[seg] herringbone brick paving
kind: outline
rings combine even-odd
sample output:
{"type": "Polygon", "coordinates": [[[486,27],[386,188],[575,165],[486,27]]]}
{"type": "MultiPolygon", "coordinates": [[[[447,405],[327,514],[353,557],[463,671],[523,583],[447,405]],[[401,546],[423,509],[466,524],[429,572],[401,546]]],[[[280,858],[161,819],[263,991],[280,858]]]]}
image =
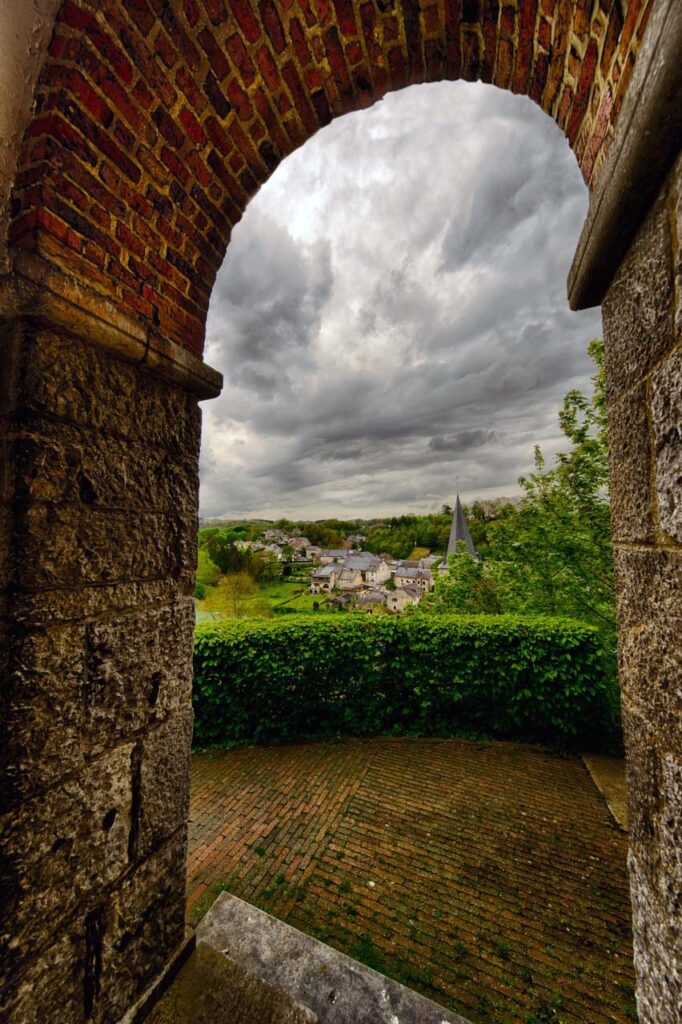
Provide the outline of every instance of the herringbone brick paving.
{"type": "Polygon", "coordinates": [[[627,844],[579,758],[553,756],[542,748],[509,743],[478,744],[463,740],[380,738],[197,754],[193,757],[187,916],[195,922],[223,887],[481,1024],[602,1024],[635,1020],[629,898],[625,862],[627,844]]]}

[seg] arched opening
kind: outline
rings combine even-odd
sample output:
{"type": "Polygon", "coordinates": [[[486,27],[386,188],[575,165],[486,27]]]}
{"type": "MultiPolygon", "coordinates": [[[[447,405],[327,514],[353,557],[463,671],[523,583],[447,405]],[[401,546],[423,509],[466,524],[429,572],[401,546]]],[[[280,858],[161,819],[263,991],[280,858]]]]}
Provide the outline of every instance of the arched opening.
{"type": "MultiPolygon", "coordinates": [[[[464,499],[515,494],[517,477],[531,468],[534,438],[551,454],[561,398],[573,386],[589,391],[588,339],[601,333],[600,311],[569,312],[563,285],[587,205],[587,192],[563,135],[527,98],[463,82],[415,86],[391,95],[370,109],[338,118],[283,163],[254,198],[237,228],[214,288],[207,328],[207,358],[224,373],[223,395],[205,409],[204,516],[214,521],[348,519],[437,510],[452,496],[458,472],[464,499]]],[[[189,918],[194,922],[223,889],[311,933],[474,1021],[565,1012],[586,1018],[603,1007],[625,1022],[633,1008],[625,991],[629,917],[623,836],[597,850],[607,829],[580,759],[542,759],[494,744],[484,769],[474,745],[422,740],[362,741],[304,746],[294,731],[288,746],[195,756],[188,882],[189,918]],[[592,892],[610,879],[600,896],[620,919],[622,946],[601,937],[592,892]],[[497,771],[513,791],[524,792],[522,812],[491,782],[497,771]],[[570,827],[564,792],[587,806],[570,827]],[[553,835],[529,823],[552,807],[553,835]],[[593,863],[601,881],[583,879],[582,857],[593,863]],[[561,944],[560,933],[582,937],[574,950],[561,944]],[[541,950],[540,933],[553,935],[552,954],[541,950]],[[576,979],[558,965],[575,966],[589,945],[576,979]],[[210,801],[230,806],[231,826],[210,801]],[[531,796],[528,779],[545,778],[531,796]],[[539,877],[549,890],[545,900],[536,888],[539,877]]]]}
{"type": "Polygon", "coordinates": [[[224,374],[223,392],[204,412],[205,465],[202,474],[202,516],[311,518],[385,515],[432,509],[450,498],[458,472],[465,497],[494,497],[515,492],[518,477],[529,470],[529,426],[523,416],[537,415],[543,424],[534,435],[552,457],[559,439],[557,414],[564,393],[574,386],[587,391],[593,367],[586,353],[587,341],[602,334],[599,310],[570,312],[565,294],[565,280],[587,208],[587,192],[565,138],[533,103],[487,86],[460,82],[425,85],[394,93],[368,111],[338,118],[282,164],[255,197],[237,228],[213,291],[207,326],[207,360],[224,374]],[[279,481],[276,466],[298,475],[290,487],[279,481]]]}
{"type": "Polygon", "coordinates": [[[631,857],[641,1009],[648,1024],[675,1014],[674,812],[679,764],[678,723],[667,704],[675,642],[662,610],[674,607],[680,537],[675,485],[676,330],[673,267],[677,258],[676,185],[679,10],[675,3],[489,2],[379,3],[186,0],[160,4],[145,0],[67,0],[49,7],[56,15],[47,55],[34,61],[37,83],[29,119],[16,122],[12,160],[2,166],[3,194],[12,193],[1,223],[10,223],[1,298],[9,367],[3,394],[3,604],[6,619],[3,699],[8,732],[3,817],[8,874],[3,1000],[16,1021],[32,1020],[39,1005],[47,1018],[116,1021],[159,975],[182,936],[194,541],[199,423],[196,398],[216,394],[220,381],[200,360],[209,294],[231,233],[249,199],[278,163],[335,115],[365,106],[406,84],[452,78],[481,79],[530,96],[552,116],[569,137],[595,201],[571,285],[574,301],[604,301],[617,488],[619,575],[629,752],[635,768],[631,857]],[[629,145],[627,132],[654,140],[656,160],[629,145]]]}

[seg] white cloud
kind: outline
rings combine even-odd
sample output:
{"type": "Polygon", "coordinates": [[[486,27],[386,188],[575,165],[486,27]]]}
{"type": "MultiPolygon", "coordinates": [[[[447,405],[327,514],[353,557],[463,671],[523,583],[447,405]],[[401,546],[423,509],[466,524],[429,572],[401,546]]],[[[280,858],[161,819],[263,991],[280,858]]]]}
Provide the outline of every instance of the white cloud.
{"type": "Polygon", "coordinates": [[[564,284],[587,207],[587,195],[574,158],[556,125],[528,100],[485,86],[459,82],[415,87],[391,95],[369,110],[339,118],[286,160],[254,199],[236,230],[212,297],[206,358],[226,375],[223,396],[205,406],[201,501],[203,515],[369,515],[435,507],[451,497],[457,472],[464,497],[514,493],[518,476],[530,467],[535,442],[552,455],[561,445],[556,416],[563,394],[572,387],[587,388],[591,368],[584,349],[601,328],[599,312],[570,313],[564,284]]]}

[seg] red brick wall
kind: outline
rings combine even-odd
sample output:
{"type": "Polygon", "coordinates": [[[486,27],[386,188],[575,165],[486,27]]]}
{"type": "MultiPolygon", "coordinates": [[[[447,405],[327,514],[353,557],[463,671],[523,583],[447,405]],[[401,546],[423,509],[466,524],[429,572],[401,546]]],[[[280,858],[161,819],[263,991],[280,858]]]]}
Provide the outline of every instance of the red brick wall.
{"type": "Polygon", "coordinates": [[[574,149],[586,182],[594,186],[627,87],[651,0],[225,0],[64,0],[36,95],[36,109],[25,138],[11,208],[10,245],[35,251],[59,268],[116,301],[119,307],[196,353],[201,353],[209,295],[233,228],[250,199],[280,161],[336,115],[368,106],[387,92],[414,83],[446,79],[480,79],[531,97],[558,122],[574,149]]]}

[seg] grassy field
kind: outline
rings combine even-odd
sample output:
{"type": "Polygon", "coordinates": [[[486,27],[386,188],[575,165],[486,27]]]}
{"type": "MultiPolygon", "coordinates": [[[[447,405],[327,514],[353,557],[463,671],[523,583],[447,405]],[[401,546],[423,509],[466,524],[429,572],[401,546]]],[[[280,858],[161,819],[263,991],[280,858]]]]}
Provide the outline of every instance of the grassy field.
{"type": "Polygon", "coordinates": [[[431,549],[424,547],[415,547],[412,551],[409,556],[409,560],[418,560],[429,556],[431,552],[431,549]]]}
{"type": "Polygon", "coordinates": [[[298,613],[315,613],[315,603],[321,612],[325,612],[324,597],[315,596],[308,593],[310,570],[302,572],[295,580],[284,579],[256,584],[257,589],[253,593],[244,595],[236,601],[231,597],[225,580],[219,578],[214,586],[207,588],[205,599],[196,601],[196,610],[197,622],[202,622],[235,617],[268,617],[278,614],[277,608],[298,613]]]}

